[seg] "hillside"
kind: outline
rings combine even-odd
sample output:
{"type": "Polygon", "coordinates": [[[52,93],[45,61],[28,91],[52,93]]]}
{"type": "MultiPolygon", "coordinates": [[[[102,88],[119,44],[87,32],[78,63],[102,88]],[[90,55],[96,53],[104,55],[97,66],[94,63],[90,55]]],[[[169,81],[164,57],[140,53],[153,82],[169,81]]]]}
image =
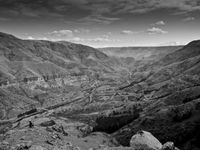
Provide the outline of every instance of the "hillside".
{"type": "Polygon", "coordinates": [[[154,63],[143,65],[145,66],[140,67],[138,71],[133,74],[133,82],[129,85],[120,89],[127,92],[137,91],[137,93],[144,93],[143,98],[144,101],[149,102],[149,106],[144,108],[137,119],[122,128],[118,131],[113,134],[121,143],[127,145],[126,140],[132,138],[130,137],[140,129],[145,129],[151,132],[163,142],[165,142],[170,139],[176,143],[179,148],[184,149],[188,149],[199,148],[198,142],[199,140],[199,129],[200,117],[199,119],[200,113],[199,105],[200,99],[200,94],[199,90],[200,86],[199,74],[200,60],[200,54],[199,56],[200,48],[199,41],[194,41],[180,49],[172,53],[168,54],[154,63]],[[140,82],[134,82],[139,78],[143,78],[140,82]],[[144,74],[148,74],[145,77],[144,74]]]}
{"type": "Polygon", "coordinates": [[[91,148],[99,150],[104,148],[115,149],[130,149],[130,138],[139,131],[144,130],[151,132],[163,144],[169,141],[173,141],[181,150],[200,149],[199,141],[200,111],[200,41],[194,41],[185,46],[176,47],[124,48],[115,49],[113,48],[102,49],[98,50],[87,46],[61,41],[62,42],[21,40],[11,35],[0,33],[0,99],[0,146],[7,150],[20,148],[30,148],[39,147],[45,149],[79,149],[87,150],[91,148]],[[29,127],[31,121],[34,127],[29,127]]]}
{"type": "MultiPolygon", "coordinates": [[[[83,68],[91,67],[91,68],[101,65],[101,61],[104,61],[109,58],[103,53],[102,53],[97,50],[90,47],[85,46],[71,43],[67,42],[59,42],[39,41],[35,41],[21,40],[11,35],[3,34],[5,33],[0,33],[0,37],[1,71],[1,78],[6,78],[12,80],[22,80],[26,77],[38,77],[44,75],[51,75],[55,74],[60,75],[72,73],[77,73],[75,72],[82,73],[83,68]]],[[[109,69],[106,66],[105,69],[109,69]]]]}

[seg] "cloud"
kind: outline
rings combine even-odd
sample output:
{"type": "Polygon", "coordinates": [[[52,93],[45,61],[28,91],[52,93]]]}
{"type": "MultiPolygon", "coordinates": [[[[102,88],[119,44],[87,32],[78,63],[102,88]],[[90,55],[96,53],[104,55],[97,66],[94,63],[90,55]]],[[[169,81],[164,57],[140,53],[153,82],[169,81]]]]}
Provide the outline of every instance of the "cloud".
{"type": "Polygon", "coordinates": [[[152,35],[153,34],[164,34],[168,33],[168,32],[156,27],[151,27],[153,28],[147,29],[148,34],[152,35]]]}
{"type": "Polygon", "coordinates": [[[72,32],[77,33],[90,33],[90,30],[89,29],[79,28],[80,29],[76,29],[72,32]]]}
{"type": "Polygon", "coordinates": [[[107,17],[106,17],[100,14],[94,14],[90,15],[79,20],[79,23],[86,24],[86,25],[97,24],[110,24],[114,22],[115,21],[121,20],[119,19],[121,18],[107,17]]]}
{"type": "Polygon", "coordinates": [[[172,41],[173,42],[168,42],[159,44],[158,46],[177,46],[182,44],[180,42],[172,41]]]}
{"type": "Polygon", "coordinates": [[[100,37],[96,37],[98,38],[87,39],[87,41],[94,42],[110,42],[111,40],[107,38],[100,37]]]}
{"type": "Polygon", "coordinates": [[[60,30],[56,31],[50,32],[48,34],[52,36],[61,37],[73,37],[73,31],[69,30],[60,30]]]}
{"type": "Polygon", "coordinates": [[[94,42],[98,43],[103,42],[118,42],[121,40],[115,39],[111,39],[108,37],[103,35],[103,36],[92,38],[86,38],[86,39],[78,37],[75,37],[69,40],[69,41],[74,42],[80,43],[79,42],[81,43],[82,42],[94,42]]]}
{"type": "Polygon", "coordinates": [[[127,35],[137,34],[145,32],[143,31],[134,31],[128,30],[124,30],[119,33],[127,35]]]}
{"type": "Polygon", "coordinates": [[[163,21],[159,21],[154,24],[156,25],[165,25],[165,22],[163,21]]]}
{"type": "Polygon", "coordinates": [[[28,0],[27,1],[23,0],[0,0],[1,5],[0,6],[0,14],[20,18],[18,17],[41,18],[46,19],[51,18],[62,19],[66,21],[72,21],[76,22],[80,24],[110,24],[116,21],[120,20],[120,14],[126,14],[131,13],[135,14],[142,13],[146,13],[154,10],[163,9],[172,9],[178,13],[187,13],[195,11],[200,11],[200,5],[199,0],[36,0],[32,1],[28,0]]]}
{"type": "Polygon", "coordinates": [[[187,17],[182,20],[186,22],[187,22],[195,20],[195,17],[187,17]]]}
{"type": "MultiPolygon", "coordinates": [[[[59,39],[55,38],[57,39],[52,38],[42,37],[34,37],[29,35],[29,36],[24,37],[23,39],[28,40],[39,40],[52,41],[58,41],[62,39],[59,39]]],[[[27,34],[26,33],[26,35],[27,35],[27,34]]]]}
{"type": "Polygon", "coordinates": [[[76,42],[84,42],[85,40],[79,37],[75,37],[73,38],[69,41],[76,42]]]}
{"type": "Polygon", "coordinates": [[[120,32],[123,34],[129,35],[135,33],[133,31],[129,30],[124,30],[120,32]]]}
{"type": "Polygon", "coordinates": [[[36,38],[31,37],[33,36],[28,36],[27,39],[30,40],[34,40],[36,38]]]}
{"type": "Polygon", "coordinates": [[[114,7],[111,12],[115,14],[132,13],[136,14],[141,13],[146,13],[154,10],[161,9],[172,9],[175,11],[180,12],[184,12],[186,13],[194,11],[200,11],[200,7],[199,0],[133,0],[125,0],[127,1],[119,0],[115,0],[114,3],[116,2],[116,4],[111,7],[114,7]]]}
{"type": "Polygon", "coordinates": [[[16,0],[12,0],[6,1],[0,0],[1,5],[0,6],[0,14],[2,14],[7,16],[16,17],[17,15],[18,19],[20,17],[28,17],[32,18],[45,17],[47,18],[52,17],[62,17],[65,15],[56,10],[57,5],[59,5],[59,3],[55,1],[53,4],[50,0],[35,0],[31,2],[31,1],[16,0]]]}
{"type": "Polygon", "coordinates": [[[46,37],[40,37],[38,38],[37,39],[37,40],[41,40],[50,41],[56,41],[54,39],[50,39],[46,37]]]}

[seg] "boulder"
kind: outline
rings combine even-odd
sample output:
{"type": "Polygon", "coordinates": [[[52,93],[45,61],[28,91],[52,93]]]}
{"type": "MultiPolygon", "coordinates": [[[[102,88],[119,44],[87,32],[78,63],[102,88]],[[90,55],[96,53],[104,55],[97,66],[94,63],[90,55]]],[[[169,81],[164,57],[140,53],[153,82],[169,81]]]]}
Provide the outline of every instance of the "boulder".
{"type": "Polygon", "coordinates": [[[173,142],[169,142],[165,143],[162,147],[162,150],[177,150],[179,149],[175,147],[173,142]]]}
{"type": "Polygon", "coordinates": [[[40,126],[45,127],[52,126],[56,124],[54,120],[47,120],[49,121],[45,121],[40,124],[40,126]]]}
{"type": "Polygon", "coordinates": [[[29,150],[29,149],[32,145],[32,141],[27,141],[27,143],[23,143],[17,144],[17,145],[16,149],[19,150],[29,150]]]}
{"type": "Polygon", "coordinates": [[[149,132],[145,131],[140,131],[138,132],[136,133],[138,134],[133,135],[130,142],[130,145],[133,149],[138,150],[160,150],[162,148],[162,144],[149,132]]]}

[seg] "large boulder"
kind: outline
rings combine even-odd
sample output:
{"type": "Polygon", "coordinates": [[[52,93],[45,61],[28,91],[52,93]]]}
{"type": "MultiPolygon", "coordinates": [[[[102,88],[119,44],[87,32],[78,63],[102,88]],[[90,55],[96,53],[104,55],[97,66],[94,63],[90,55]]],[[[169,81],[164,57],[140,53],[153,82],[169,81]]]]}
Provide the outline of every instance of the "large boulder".
{"type": "Polygon", "coordinates": [[[136,133],[138,134],[133,135],[130,142],[130,145],[133,149],[138,150],[160,150],[162,148],[162,144],[149,132],[145,131],[140,131],[138,132],[136,133]]]}
{"type": "Polygon", "coordinates": [[[162,150],[179,150],[179,149],[175,147],[173,142],[168,142],[164,144],[163,143],[162,150]]]}

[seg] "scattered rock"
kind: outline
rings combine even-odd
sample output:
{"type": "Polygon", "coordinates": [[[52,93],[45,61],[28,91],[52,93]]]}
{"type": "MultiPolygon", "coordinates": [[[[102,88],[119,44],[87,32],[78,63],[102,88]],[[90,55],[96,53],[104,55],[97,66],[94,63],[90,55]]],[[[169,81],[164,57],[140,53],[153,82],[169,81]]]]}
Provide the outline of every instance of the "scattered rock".
{"type": "Polygon", "coordinates": [[[61,133],[65,136],[68,136],[68,134],[64,129],[62,125],[58,125],[60,126],[56,125],[52,127],[53,130],[57,132],[61,133]]]}
{"type": "Polygon", "coordinates": [[[26,143],[22,143],[16,146],[18,147],[15,149],[20,150],[30,150],[28,149],[32,146],[29,144],[27,145],[26,143]]]}
{"type": "Polygon", "coordinates": [[[132,137],[130,143],[130,145],[133,149],[138,150],[160,150],[162,148],[162,144],[149,132],[145,131],[139,131],[138,133],[133,136],[132,137]]]}
{"type": "Polygon", "coordinates": [[[45,127],[52,126],[56,124],[54,120],[51,120],[43,122],[40,124],[40,126],[45,127]]]}
{"type": "Polygon", "coordinates": [[[92,127],[88,125],[83,125],[85,126],[79,127],[79,130],[84,134],[82,135],[86,135],[92,132],[93,128],[92,127]]]}

